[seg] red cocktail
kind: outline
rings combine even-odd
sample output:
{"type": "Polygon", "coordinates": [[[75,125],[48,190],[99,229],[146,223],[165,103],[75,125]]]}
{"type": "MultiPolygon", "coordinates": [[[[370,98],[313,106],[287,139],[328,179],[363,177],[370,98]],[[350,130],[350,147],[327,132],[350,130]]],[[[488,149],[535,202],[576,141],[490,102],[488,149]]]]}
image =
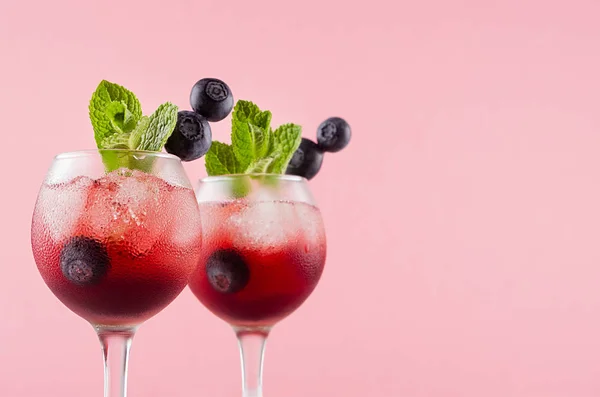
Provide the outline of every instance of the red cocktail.
{"type": "Polygon", "coordinates": [[[265,326],[272,325],[298,308],[313,291],[322,274],[326,252],[325,234],[319,210],[309,203],[288,201],[256,201],[242,198],[234,201],[200,203],[203,232],[203,250],[199,265],[190,282],[190,288],[203,304],[215,314],[233,325],[244,326],[265,326]]]}
{"type": "Polygon", "coordinates": [[[32,231],[33,252],[40,272],[47,285],[62,302],[77,314],[96,325],[136,325],[156,314],[171,302],[183,289],[196,265],[201,246],[199,215],[193,191],[187,187],[175,186],[156,176],[144,172],[121,169],[96,179],[81,175],[65,182],[44,184],[41,189],[33,218],[32,231]]]}

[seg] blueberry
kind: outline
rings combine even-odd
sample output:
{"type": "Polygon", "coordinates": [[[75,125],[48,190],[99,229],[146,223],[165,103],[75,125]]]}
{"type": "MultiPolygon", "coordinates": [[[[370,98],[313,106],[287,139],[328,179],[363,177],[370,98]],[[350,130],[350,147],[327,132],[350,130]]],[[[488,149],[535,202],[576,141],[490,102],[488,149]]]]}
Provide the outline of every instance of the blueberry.
{"type": "Polygon", "coordinates": [[[337,117],[332,117],[322,122],[317,131],[317,141],[322,151],[329,152],[338,152],[347,146],[351,137],[351,130],[349,124],[344,119],[337,117]]]}
{"type": "Polygon", "coordinates": [[[303,137],[300,145],[294,154],[287,167],[286,174],[302,176],[309,180],[313,178],[320,170],[324,156],[322,151],[316,143],[303,137]]]}
{"type": "Polygon", "coordinates": [[[234,293],[240,291],[248,284],[250,276],[250,272],[248,267],[244,260],[236,250],[229,249],[215,251],[209,258],[206,265],[206,272],[211,286],[217,291],[223,293],[234,293]]]}
{"type": "Polygon", "coordinates": [[[205,78],[198,81],[191,90],[190,99],[191,106],[193,110],[206,118],[210,121],[214,122],[222,120],[230,113],[234,105],[234,100],[230,88],[221,80],[213,78],[205,78]]]}
{"type": "Polygon", "coordinates": [[[184,161],[191,161],[199,158],[206,154],[212,143],[212,135],[211,128],[207,120],[202,116],[192,111],[179,111],[177,121],[174,131],[168,139],[165,148],[167,152],[177,156],[184,161]]]}
{"type": "Polygon", "coordinates": [[[103,244],[96,240],[85,236],[76,236],[69,240],[62,249],[60,256],[60,265],[63,275],[74,284],[83,285],[97,284],[107,273],[110,266],[110,260],[106,249],[103,244]]]}

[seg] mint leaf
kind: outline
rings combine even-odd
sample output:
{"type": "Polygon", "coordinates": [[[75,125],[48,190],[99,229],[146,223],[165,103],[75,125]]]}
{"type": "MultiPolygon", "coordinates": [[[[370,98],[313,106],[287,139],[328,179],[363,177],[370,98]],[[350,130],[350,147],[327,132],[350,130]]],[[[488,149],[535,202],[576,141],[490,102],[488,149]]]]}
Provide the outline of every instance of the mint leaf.
{"type": "Polygon", "coordinates": [[[238,164],[232,146],[217,141],[213,141],[210,148],[205,157],[205,166],[209,176],[219,175],[234,174],[238,172],[238,164]]]}
{"type": "Polygon", "coordinates": [[[239,168],[243,170],[249,166],[256,158],[254,147],[253,137],[250,131],[250,125],[248,122],[244,122],[237,120],[232,120],[232,132],[231,136],[232,144],[232,150],[239,165],[239,168]]]}
{"type": "Polygon", "coordinates": [[[269,137],[270,131],[270,123],[272,116],[271,112],[267,111],[262,112],[254,102],[239,100],[234,109],[232,117],[232,132],[231,137],[233,150],[239,165],[239,169],[242,171],[246,170],[255,160],[260,160],[268,153],[270,141],[269,137]]]}
{"type": "Polygon", "coordinates": [[[148,116],[142,116],[138,123],[134,129],[131,133],[129,137],[128,143],[128,147],[134,149],[140,146],[143,134],[145,133],[148,127],[150,120],[148,116]]]}
{"type": "Polygon", "coordinates": [[[142,114],[141,105],[135,94],[124,87],[117,84],[113,83],[103,80],[100,85],[104,90],[100,91],[102,92],[106,91],[108,98],[111,98],[111,101],[124,101],[127,107],[134,116],[138,121],[142,114]]]}
{"type": "Polygon", "coordinates": [[[102,140],[101,144],[102,148],[107,149],[129,149],[129,134],[124,133],[122,134],[114,134],[102,140]]]}
{"type": "Polygon", "coordinates": [[[234,108],[232,116],[233,124],[237,121],[244,123],[249,123],[261,128],[267,132],[269,129],[272,116],[271,111],[261,111],[258,106],[250,101],[238,100],[234,108]]]}
{"type": "Polygon", "coordinates": [[[103,142],[112,135],[125,133],[131,131],[135,126],[142,115],[140,103],[136,96],[130,91],[119,85],[103,80],[98,86],[96,90],[93,94],[89,106],[89,115],[94,131],[96,143],[99,148],[103,148],[103,142]]]}
{"type": "Polygon", "coordinates": [[[248,124],[250,134],[251,138],[252,136],[254,153],[256,159],[259,159],[263,157],[268,153],[270,146],[270,131],[258,126],[252,124],[248,124]]]}
{"type": "Polygon", "coordinates": [[[129,132],[134,128],[137,122],[132,113],[128,109],[124,101],[116,102],[118,101],[110,102],[106,108],[105,113],[109,121],[113,131],[116,133],[121,134],[129,132]]]}
{"type": "Polygon", "coordinates": [[[130,148],[137,150],[156,151],[161,151],[176,126],[177,118],[178,106],[168,102],[159,106],[155,112],[146,120],[139,123],[131,137],[131,142],[136,145],[130,148]]]}
{"type": "Polygon", "coordinates": [[[276,151],[267,157],[265,157],[253,163],[246,169],[246,173],[266,173],[271,165],[279,158],[280,152],[276,151]]]}
{"type": "Polygon", "coordinates": [[[301,126],[289,123],[280,126],[274,131],[272,136],[271,153],[278,152],[279,154],[269,165],[267,168],[268,173],[282,174],[286,171],[288,164],[301,142],[301,126]]]}
{"type": "Polygon", "coordinates": [[[125,127],[125,113],[131,114],[127,109],[125,104],[123,101],[119,102],[114,101],[108,104],[105,110],[105,114],[110,124],[111,129],[116,133],[120,134],[124,133],[125,127]]]}
{"type": "Polygon", "coordinates": [[[267,155],[270,147],[270,135],[262,128],[248,122],[238,122],[233,124],[232,129],[232,144],[233,150],[241,170],[244,170],[254,162],[263,158],[267,155]]]}
{"type": "Polygon", "coordinates": [[[111,172],[120,168],[130,168],[130,158],[126,152],[110,151],[102,151],[101,155],[105,168],[106,172],[111,172]]]}
{"type": "Polygon", "coordinates": [[[230,188],[232,196],[237,199],[246,197],[250,192],[252,190],[252,186],[249,179],[244,178],[235,178],[230,181],[230,188]]]}

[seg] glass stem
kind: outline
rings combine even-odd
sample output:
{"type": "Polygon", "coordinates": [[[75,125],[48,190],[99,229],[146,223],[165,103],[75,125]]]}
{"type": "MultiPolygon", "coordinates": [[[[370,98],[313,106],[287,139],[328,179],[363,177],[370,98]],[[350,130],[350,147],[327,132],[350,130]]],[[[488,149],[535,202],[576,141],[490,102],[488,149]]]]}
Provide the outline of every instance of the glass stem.
{"type": "Polygon", "coordinates": [[[104,362],[104,397],[127,397],[127,379],[129,354],[132,341],[136,328],[121,328],[95,327],[97,333],[102,347],[104,362]]]}
{"type": "Polygon", "coordinates": [[[241,361],[242,377],[243,397],[262,397],[262,385],[263,363],[265,347],[270,328],[247,329],[234,327],[238,341],[241,361]]]}

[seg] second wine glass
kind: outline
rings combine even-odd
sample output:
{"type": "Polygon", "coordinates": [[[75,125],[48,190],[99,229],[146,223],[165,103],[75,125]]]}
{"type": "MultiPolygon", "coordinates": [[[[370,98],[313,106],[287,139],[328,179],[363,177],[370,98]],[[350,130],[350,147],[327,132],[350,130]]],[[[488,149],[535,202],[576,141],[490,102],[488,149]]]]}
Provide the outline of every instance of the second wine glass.
{"type": "Polygon", "coordinates": [[[197,197],[202,215],[203,247],[200,262],[190,281],[190,289],[209,310],[232,326],[238,339],[242,365],[243,397],[262,397],[262,371],[265,343],[271,329],[275,324],[298,308],[309,296],[317,285],[323,271],[326,255],[326,239],[322,218],[304,178],[294,176],[257,174],[209,177],[202,180],[197,191],[197,197]]]}

